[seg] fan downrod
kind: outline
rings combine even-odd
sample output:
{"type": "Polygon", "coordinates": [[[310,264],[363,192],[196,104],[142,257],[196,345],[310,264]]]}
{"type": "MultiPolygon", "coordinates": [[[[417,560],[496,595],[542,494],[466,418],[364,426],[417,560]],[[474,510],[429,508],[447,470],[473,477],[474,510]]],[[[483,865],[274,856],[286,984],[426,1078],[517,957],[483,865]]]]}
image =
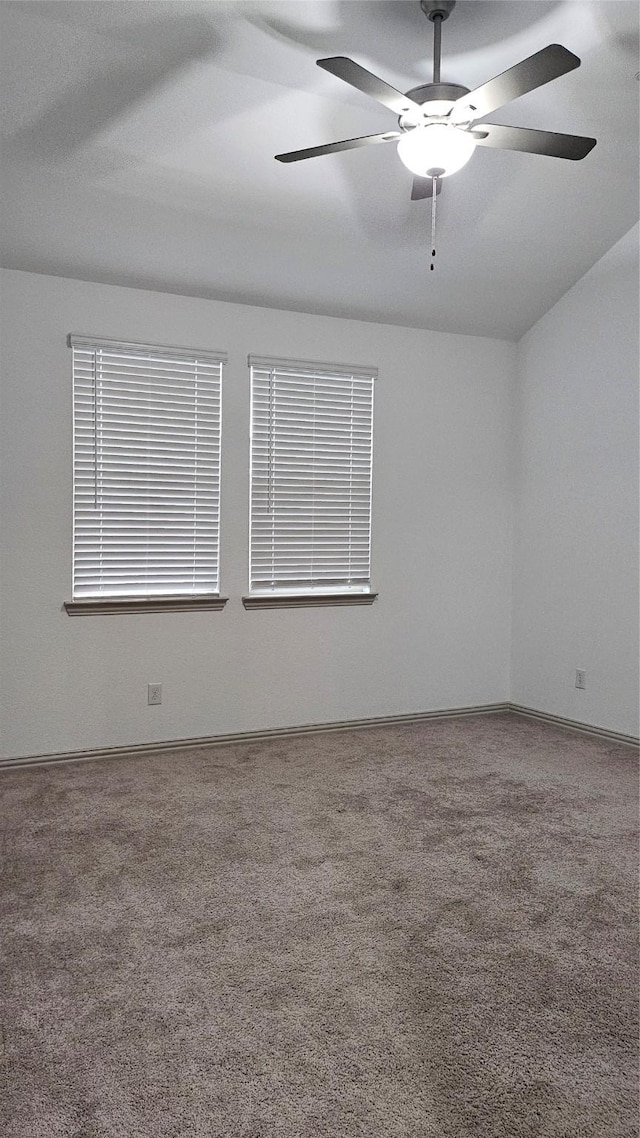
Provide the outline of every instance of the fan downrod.
{"type": "Polygon", "coordinates": [[[456,0],[420,0],[420,5],[422,10],[429,20],[433,22],[437,19],[443,21],[448,18],[455,6],[456,0]]]}

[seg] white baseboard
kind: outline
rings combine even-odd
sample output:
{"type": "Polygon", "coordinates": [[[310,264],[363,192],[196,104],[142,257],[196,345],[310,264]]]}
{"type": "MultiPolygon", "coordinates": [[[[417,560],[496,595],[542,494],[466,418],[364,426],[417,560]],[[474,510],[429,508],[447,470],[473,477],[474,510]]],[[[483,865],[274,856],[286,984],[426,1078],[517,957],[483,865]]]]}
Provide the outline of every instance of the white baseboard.
{"type": "Polygon", "coordinates": [[[511,703],[508,709],[516,714],[536,719],[574,731],[591,735],[596,737],[610,740],[614,742],[637,747],[640,743],[640,737],[625,734],[597,726],[584,723],[523,706],[511,703]]]}
{"type": "Polygon", "coordinates": [[[0,759],[0,770],[20,766],[38,765],[134,755],[154,754],[170,750],[180,750],[240,743],[267,741],[272,739],[313,733],[360,729],[416,722],[432,719],[484,714],[492,714],[509,711],[509,703],[498,703],[486,705],[446,709],[389,716],[278,728],[204,737],[188,738],[61,753],[38,754],[21,757],[0,759]]]}
{"type": "Polygon", "coordinates": [[[275,738],[296,736],[319,732],[330,732],[414,723],[436,719],[503,713],[507,712],[536,719],[564,728],[626,745],[637,746],[640,741],[637,737],[582,723],[522,706],[505,702],[478,706],[443,709],[399,715],[296,726],[205,737],[188,738],[70,752],[38,754],[21,757],[0,759],[0,770],[109,758],[118,758],[134,755],[151,755],[173,750],[181,750],[241,743],[268,741],[275,738]]]}

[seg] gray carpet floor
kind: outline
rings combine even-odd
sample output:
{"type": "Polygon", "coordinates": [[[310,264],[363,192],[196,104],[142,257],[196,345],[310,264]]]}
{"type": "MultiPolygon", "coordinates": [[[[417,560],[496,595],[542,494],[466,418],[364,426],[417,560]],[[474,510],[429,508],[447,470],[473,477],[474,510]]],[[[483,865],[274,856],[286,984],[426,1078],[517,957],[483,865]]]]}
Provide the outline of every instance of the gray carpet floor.
{"type": "Polygon", "coordinates": [[[637,1135],[637,754],[628,748],[505,714],[291,738],[258,743],[4,772],[0,779],[4,844],[2,887],[3,1138],[592,1138],[630,1138],[637,1135]]]}

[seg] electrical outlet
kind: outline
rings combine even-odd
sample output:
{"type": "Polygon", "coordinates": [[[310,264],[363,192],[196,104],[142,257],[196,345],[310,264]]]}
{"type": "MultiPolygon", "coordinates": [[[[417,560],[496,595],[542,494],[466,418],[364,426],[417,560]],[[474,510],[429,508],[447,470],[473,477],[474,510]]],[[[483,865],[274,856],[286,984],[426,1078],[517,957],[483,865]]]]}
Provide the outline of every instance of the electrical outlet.
{"type": "Polygon", "coordinates": [[[586,689],[586,671],[582,669],[576,669],[575,678],[575,688],[582,690],[586,689]]]}
{"type": "Polygon", "coordinates": [[[148,686],[148,705],[160,705],[162,702],[162,684],[150,684],[148,686]]]}

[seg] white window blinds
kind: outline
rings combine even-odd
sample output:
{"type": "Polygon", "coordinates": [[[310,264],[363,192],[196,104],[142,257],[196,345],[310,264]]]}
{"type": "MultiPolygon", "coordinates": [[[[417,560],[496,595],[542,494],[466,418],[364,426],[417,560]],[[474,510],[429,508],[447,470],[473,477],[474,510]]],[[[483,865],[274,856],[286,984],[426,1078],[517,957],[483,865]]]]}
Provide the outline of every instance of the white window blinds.
{"type": "Polygon", "coordinates": [[[289,594],[319,592],[370,592],[371,498],[373,394],[376,369],[280,361],[250,356],[251,392],[250,592],[256,594],[289,594]]]}
{"type": "Polygon", "coordinates": [[[163,596],[214,594],[219,592],[219,523],[221,382],[224,354],[109,342],[69,336],[73,352],[74,478],[73,598],[163,596]]]}

